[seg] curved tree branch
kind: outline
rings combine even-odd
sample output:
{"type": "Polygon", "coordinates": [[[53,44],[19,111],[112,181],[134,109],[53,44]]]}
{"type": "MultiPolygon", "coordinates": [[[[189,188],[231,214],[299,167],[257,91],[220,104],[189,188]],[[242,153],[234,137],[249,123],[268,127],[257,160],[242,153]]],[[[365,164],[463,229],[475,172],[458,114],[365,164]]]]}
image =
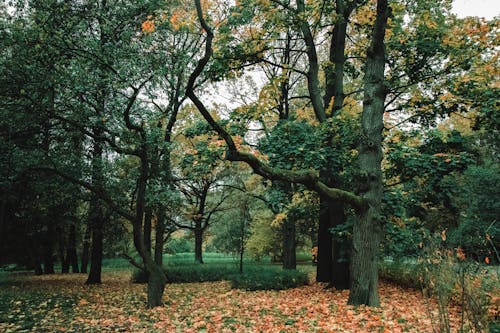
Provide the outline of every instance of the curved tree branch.
{"type": "Polygon", "coordinates": [[[328,197],[334,200],[339,200],[347,203],[357,210],[363,210],[367,208],[367,204],[364,198],[351,192],[336,188],[329,187],[320,181],[318,172],[311,170],[293,171],[282,169],[272,167],[252,154],[238,150],[230,134],[218,123],[214,119],[202,101],[199,99],[194,90],[195,83],[197,79],[201,74],[210,59],[213,52],[212,45],[214,35],[212,30],[205,21],[201,7],[200,0],[194,0],[197,12],[198,18],[202,27],[206,31],[207,37],[205,43],[205,53],[191,74],[186,89],[186,94],[191,100],[208,123],[226,143],[228,149],[226,155],[227,160],[245,162],[252,168],[255,173],[260,175],[269,180],[278,180],[295,183],[299,183],[304,185],[308,188],[328,197]]]}

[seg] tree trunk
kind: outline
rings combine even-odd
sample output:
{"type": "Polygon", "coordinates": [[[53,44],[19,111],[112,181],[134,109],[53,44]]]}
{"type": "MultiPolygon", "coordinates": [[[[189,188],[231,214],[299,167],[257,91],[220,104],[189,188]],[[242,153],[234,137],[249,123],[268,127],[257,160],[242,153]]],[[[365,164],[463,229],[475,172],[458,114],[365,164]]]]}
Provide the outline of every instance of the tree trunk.
{"type": "Polygon", "coordinates": [[[203,230],[201,227],[197,227],[194,231],[195,237],[195,262],[202,264],[203,263],[202,254],[203,230]]]}
{"type": "Polygon", "coordinates": [[[283,269],[296,269],[296,230],[295,221],[290,218],[286,218],[282,225],[283,245],[282,253],[283,265],[283,269]]]}
{"type": "Polygon", "coordinates": [[[69,262],[67,256],[65,255],[66,249],[66,243],[65,239],[64,228],[59,228],[57,229],[58,239],[58,247],[59,257],[61,264],[61,273],[64,274],[69,273],[69,262]]]}
{"type": "Polygon", "coordinates": [[[31,244],[30,249],[32,260],[32,264],[34,271],[35,275],[42,275],[43,273],[42,265],[41,264],[40,249],[36,240],[32,240],[31,244]]]}
{"type": "Polygon", "coordinates": [[[154,263],[151,265],[147,265],[147,269],[149,273],[149,277],[148,281],[147,290],[148,297],[147,304],[149,308],[153,308],[162,305],[162,299],[166,282],[166,277],[160,266],[159,266],[154,263]]]}
{"type": "Polygon", "coordinates": [[[151,254],[152,242],[152,236],[151,238],[152,230],[152,224],[153,212],[152,208],[148,206],[145,210],[144,219],[143,230],[144,244],[146,251],[150,254],[151,254]]]}
{"type": "MultiPolygon", "coordinates": [[[[101,282],[102,261],[103,243],[103,238],[104,216],[102,204],[99,198],[94,195],[90,203],[90,212],[91,240],[90,269],[88,277],[85,283],[88,284],[100,284],[101,282]]],[[[92,182],[97,186],[101,186],[103,183],[102,148],[99,143],[94,142],[92,165],[92,182]]],[[[96,134],[100,134],[101,130],[99,129],[95,129],[96,134]]]]}
{"type": "Polygon", "coordinates": [[[381,202],[383,191],[381,163],[382,159],[382,142],[383,116],[386,91],[384,83],[384,74],[385,58],[384,39],[386,23],[390,10],[386,0],[377,0],[377,15],[374,27],[372,40],[367,53],[367,59],[364,82],[365,93],[363,101],[362,125],[363,135],[359,149],[360,187],[359,191],[367,201],[369,205],[366,210],[359,212],[353,230],[353,244],[351,270],[352,274],[351,287],[348,303],[354,305],[379,306],[378,287],[378,251],[382,234],[381,202]]]}
{"type": "Polygon", "coordinates": [[[0,265],[3,264],[4,259],[3,255],[4,253],[4,249],[3,249],[6,239],[5,235],[6,233],[6,222],[7,218],[6,217],[7,195],[3,193],[2,198],[0,204],[0,265]]]}
{"type": "Polygon", "coordinates": [[[88,284],[100,284],[101,282],[102,261],[103,243],[103,222],[102,218],[99,213],[98,215],[94,217],[95,219],[92,224],[92,241],[90,261],[90,269],[88,277],[85,283],[88,284]]]}
{"type": "Polygon", "coordinates": [[[316,282],[330,282],[331,280],[333,258],[332,257],[332,235],[330,231],[331,225],[330,213],[331,213],[330,207],[331,201],[323,197],[320,198],[320,210],[318,234],[317,271],[316,282]]]}
{"type": "Polygon", "coordinates": [[[72,271],[72,273],[79,273],[78,262],[76,247],[76,228],[73,224],[72,226],[71,224],[68,237],[68,242],[66,258],[69,266],[70,264],[72,271]]]}
{"type": "Polygon", "coordinates": [[[165,213],[165,208],[161,207],[158,211],[157,216],[157,222],[155,232],[155,240],[154,259],[155,263],[162,268],[163,260],[164,237],[165,231],[165,222],[166,218],[165,213]]]}
{"type": "Polygon", "coordinates": [[[83,273],[87,273],[88,264],[90,251],[91,231],[91,221],[89,218],[86,228],[83,243],[83,245],[81,263],[81,267],[80,272],[83,273]]]}
{"type": "Polygon", "coordinates": [[[46,274],[53,274],[55,273],[54,266],[53,249],[52,244],[46,244],[46,246],[44,246],[43,267],[43,273],[46,274]]]}
{"type": "MultiPolygon", "coordinates": [[[[339,290],[349,289],[349,280],[350,276],[349,261],[349,251],[348,246],[350,246],[347,241],[343,240],[336,236],[332,236],[332,259],[330,280],[329,286],[339,290]]],[[[346,222],[346,216],[344,210],[344,204],[338,201],[329,203],[329,215],[331,227],[338,227],[346,222]]]]}

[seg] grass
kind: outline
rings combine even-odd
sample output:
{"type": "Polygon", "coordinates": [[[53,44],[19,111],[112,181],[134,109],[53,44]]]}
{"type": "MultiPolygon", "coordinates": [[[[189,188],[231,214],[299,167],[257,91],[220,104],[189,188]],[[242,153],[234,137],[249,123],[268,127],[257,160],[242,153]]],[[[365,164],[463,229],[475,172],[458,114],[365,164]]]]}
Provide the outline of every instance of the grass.
{"type": "MultiPolygon", "coordinates": [[[[299,265],[297,270],[283,270],[281,266],[266,260],[257,261],[251,260],[245,260],[243,274],[239,273],[239,261],[233,257],[216,253],[207,253],[204,258],[204,264],[199,264],[194,262],[194,255],[190,253],[179,254],[166,256],[164,268],[167,279],[170,283],[209,282],[226,280],[231,281],[233,288],[239,288],[249,290],[280,290],[300,286],[308,283],[310,274],[314,268],[310,265],[299,265]]],[[[133,273],[133,281],[142,283],[146,281],[146,277],[144,273],[138,270],[133,273]]]]}

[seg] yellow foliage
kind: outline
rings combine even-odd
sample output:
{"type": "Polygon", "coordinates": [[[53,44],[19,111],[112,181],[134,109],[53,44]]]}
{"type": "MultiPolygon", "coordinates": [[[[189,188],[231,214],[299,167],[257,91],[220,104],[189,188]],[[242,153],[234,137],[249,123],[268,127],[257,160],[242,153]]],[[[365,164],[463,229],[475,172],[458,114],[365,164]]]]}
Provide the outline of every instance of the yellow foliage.
{"type": "Polygon", "coordinates": [[[279,213],[277,214],[276,214],[274,219],[271,223],[271,226],[274,227],[278,227],[282,225],[283,224],[287,217],[286,213],[279,213]]]}

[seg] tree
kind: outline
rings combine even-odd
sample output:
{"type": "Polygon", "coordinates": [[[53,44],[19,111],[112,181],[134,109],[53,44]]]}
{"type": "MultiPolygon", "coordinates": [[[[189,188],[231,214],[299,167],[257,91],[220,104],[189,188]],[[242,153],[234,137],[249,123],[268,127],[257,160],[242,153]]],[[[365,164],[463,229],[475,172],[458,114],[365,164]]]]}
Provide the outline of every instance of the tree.
{"type": "Polygon", "coordinates": [[[179,148],[186,152],[181,162],[176,176],[181,180],[176,184],[184,198],[185,206],[183,214],[179,222],[174,221],[177,227],[190,230],[194,233],[195,245],[195,262],[203,263],[202,253],[203,235],[210,225],[216,213],[229,209],[224,204],[233,191],[222,185],[227,181],[229,173],[224,162],[220,159],[221,151],[219,143],[211,137],[212,133],[206,131],[206,127],[199,123],[195,123],[192,127],[185,129],[185,141],[179,148]]]}
{"type": "MultiPolygon", "coordinates": [[[[380,218],[379,213],[382,191],[381,168],[381,149],[383,121],[382,117],[385,97],[384,83],[384,66],[385,62],[384,39],[386,24],[389,13],[387,2],[379,1],[377,5],[377,18],[374,25],[372,41],[369,48],[366,66],[365,87],[365,99],[362,124],[363,134],[368,141],[362,144],[359,155],[361,173],[367,177],[364,188],[360,190],[363,196],[339,189],[329,187],[320,181],[318,174],[311,171],[297,172],[273,168],[258,159],[254,155],[238,150],[233,139],[229,134],[211,115],[194,91],[194,85],[195,81],[210,59],[212,54],[212,43],[214,35],[212,28],[206,23],[200,2],[196,1],[196,5],[199,22],[207,35],[206,42],[205,54],[199,61],[189,80],[186,93],[210,125],[225,141],[229,150],[228,159],[235,161],[242,161],[248,163],[256,173],[270,179],[301,183],[333,200],[340,199],[354,206],[358,211],[360,228],[363,234],[375,236],[367,240],[356,228],[353,243],[354,249],[352,269],[353,277],[350,304],[359,304],[378,305],[377,285],[378,281],[377,253],[380,235],[379,230],[380,218]]],[[[309,91],[314,94],[316,87],[317,76],[311,75],[309,79],[309,91]]],[[[315,70],[314,54],[310,54],[312,67],[310,70],[313,74],[315,70]]],[[[320,103],[318,99],[319,95],[311,96],[313,105],[320,103]]],[[[307,40],[308,32],[303,21],[304,34],[307,40]]],[[[298,2],[298,10],[303,9],[303,2],[298,2]]],[[[324,109],[316,108],[317,113],[324,109]]]]}

